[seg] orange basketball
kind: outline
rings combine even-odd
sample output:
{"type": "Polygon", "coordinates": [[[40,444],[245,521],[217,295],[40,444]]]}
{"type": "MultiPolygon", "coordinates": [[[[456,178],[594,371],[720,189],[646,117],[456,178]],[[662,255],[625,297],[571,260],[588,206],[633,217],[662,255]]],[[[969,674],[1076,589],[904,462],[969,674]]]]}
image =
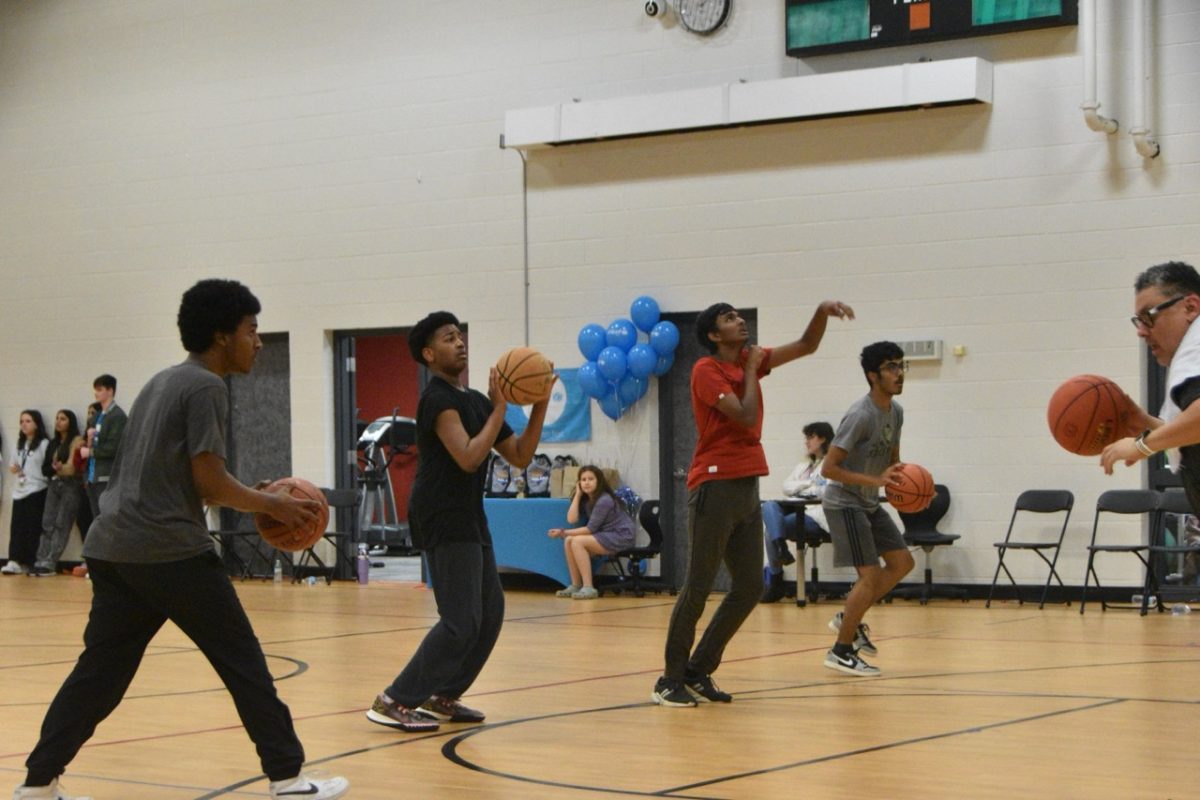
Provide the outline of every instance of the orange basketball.
{"type": "Polygon", "coordinates": [[[273,482],[263,491],[272,492],[288,491],[294,498],[315,500],[320,503],[321,507],[314,523],[309,527],[301,529],[288,529],[284,524],[261,512],[255,514],[255,525],[263,540],[277,549],[293,552],[303,551],[319,541],[326,529],[329,518],[329,509],[327,500],[321,490],[305,479],[294,477],[286,477],[273,482]]]}
{"type": "Polygon", "coordinates": [[[1125,435],[1131,412],[1129,397],[1113,382],[1101,376],[1086,374],[1073,377],[1064,382],[1053,394],[1048,405],[1047,419],[1053,437],[1064,449],[1076,454],[1090,456],[1099,454],[1105,447],[1125,435]]]}
{"type": "Polygon", "coordinates": [[[903,463],[894,483],[890,483],[884,487],[887,500],[899,513],[916,513],[924,510],[930,505],[935,493],[933,478],[928,470],[916,463],[903,463]]]}
{"type": "Polygon", "coordinates": [[[528,347],[517,347],[503,354],[496,365],[499,374],[501,392],[507,401],[520,405],[526,405],[547,399],[551,393],[554,377],[552,365],[540,352],[528,347]]]}

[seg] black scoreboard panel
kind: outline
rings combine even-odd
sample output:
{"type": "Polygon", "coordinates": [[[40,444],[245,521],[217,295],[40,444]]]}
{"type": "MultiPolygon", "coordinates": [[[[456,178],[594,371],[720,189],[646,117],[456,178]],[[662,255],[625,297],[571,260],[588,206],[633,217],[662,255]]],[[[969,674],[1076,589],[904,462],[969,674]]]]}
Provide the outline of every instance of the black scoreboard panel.
{"type": "Polygon", "coordinates": [[[789,56],[800,57],[837,52],[893,46],[1027,29],[1076,24],[1078,20],[1078,0],[786,0],[786,51],[789,56]]]}

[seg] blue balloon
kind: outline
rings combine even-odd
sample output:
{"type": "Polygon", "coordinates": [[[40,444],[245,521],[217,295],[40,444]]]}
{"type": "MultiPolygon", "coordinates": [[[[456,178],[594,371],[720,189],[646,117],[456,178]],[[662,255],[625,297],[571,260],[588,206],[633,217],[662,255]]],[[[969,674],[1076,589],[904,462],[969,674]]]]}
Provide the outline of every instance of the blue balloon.
{"type": "Polygon", "coordinates": [[[604,348],[599,354],[596,361],[600,373],[606,380],[614,382],[619,381],[627,371],[627,359],[624,351],[614,346],[604,348]]]}
{"type": "Polygon", "coordinates": [[[637,330],[632,322],[626,319],[618,319],[611,323],[606,332],[606,342],[608,346],[620,348],[624,352],[629,351],[637,341],[637,330]]]}
{"type": "Polygon", "coordinates": [[[656,376],[660,377],[665,374],[670,369],[673,364],[675,354],[671,353],[663,356],[658,356],[656,364],[653,373],[656,376]]]}
{"type": "Polygon", "coordinates": [[[601,398],[609,389],[608,383],[601,374],[595,361],[587,361],[577,369],[577,382],[584,393],[590,397],[601,398]]]}
{"type": "Polygon", "coordinates": [[[614,421],[618,420],[624,411],[617,393],[611,391],[597,401],[603,413],[614,421]]]}
{"type": "Polygon", "coordinates": [[[675,324],[669,321],[662,321],[653,326],[650,332],[649,341],[654,350],[661,356],[672,354],[679,343],[679,332],[675,324]]]}
{"type": "Polygon", "coordinates": [[[643,343],[638,343],[631,348],[627,355],[627,364],[629,373],[638,378],[644,379],[650,376],[653,372],[659,356],[649,344],[643,343]]]}
{"type": "Polygon", "coordinates": [[[658,304],[652,297],[642,295],[634,300],[630,309],[630,317],[638,330],[648,333],[660,319],[660,309],[658,304]]]}
{"type": "Polygon", "coordinates": [[[636,402],[645,392],[648,387],[648,381],[644,378],[638,378],[631,374],[628,374],[620,380],[618,387],[618,396],[621,402],[625,406],[629,406],[636,402]]]}
{"type": "Polygon", "coordinates": [[[598,324],[593,323],[584,326],[579,332],[577,341],[580,352],[588,361],[595,361],[601,351],[606,345],[606,338],[605,329],[598,324]]]}

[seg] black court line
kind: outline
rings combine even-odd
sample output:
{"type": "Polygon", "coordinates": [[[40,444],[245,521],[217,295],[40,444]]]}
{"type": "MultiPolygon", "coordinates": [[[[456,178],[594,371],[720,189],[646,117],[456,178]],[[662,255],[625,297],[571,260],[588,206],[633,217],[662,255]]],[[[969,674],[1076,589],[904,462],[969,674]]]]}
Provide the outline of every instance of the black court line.
{"type": "Polygon", "coordinates": [[[748,771],[727,776],[661,790],[655,795],[677,797],[680,792],[749,777],[848,758],[864,754],[892,749],[904,746],[943,739],[1060,716],[1078,713],[1125,702],[1119,699],[1099,702],[1072,709],[1067,709],[1024,717],[1006,721],[970,727],[919,737],[910,738],[859,749],[799,761],[764,769],[748,771]]]}

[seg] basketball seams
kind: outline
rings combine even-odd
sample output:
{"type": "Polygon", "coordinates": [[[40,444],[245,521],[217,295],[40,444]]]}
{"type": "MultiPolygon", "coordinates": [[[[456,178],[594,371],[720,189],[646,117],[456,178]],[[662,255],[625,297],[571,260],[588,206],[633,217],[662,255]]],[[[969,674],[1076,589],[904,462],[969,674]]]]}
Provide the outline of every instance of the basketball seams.
{"type": "Polygon", "coordinates": [[[1124,394],[1114,382],[1101,376],[1086,374],[1069,378],[1052,395],[1048,410],[1048,420],[1054,439],[1069,452],[1087,456],[1096,455],[1119,437],[1123,429],[1122,419],[1126,406],[1124,394]],[[1087,424],[1079,422],[1082,416],[1087,424]]]}

